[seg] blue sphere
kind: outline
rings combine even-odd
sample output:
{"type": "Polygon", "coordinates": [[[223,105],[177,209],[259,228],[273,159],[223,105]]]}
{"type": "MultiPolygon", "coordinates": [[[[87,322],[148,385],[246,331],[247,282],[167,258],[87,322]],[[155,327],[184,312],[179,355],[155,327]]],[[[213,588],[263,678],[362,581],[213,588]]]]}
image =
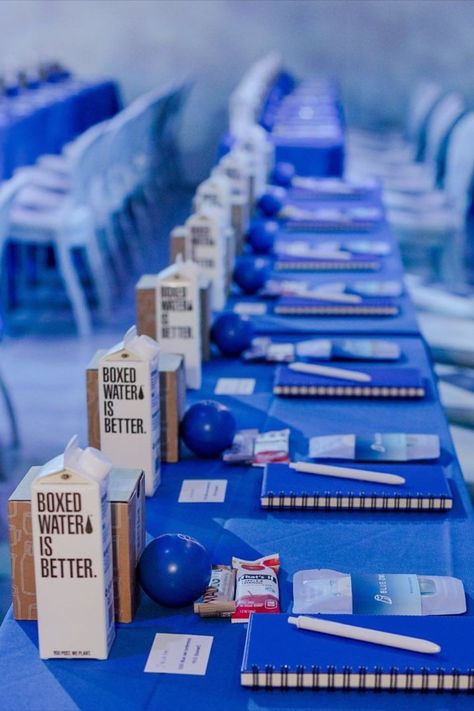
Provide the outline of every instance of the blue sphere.
{"type": "Polygon", "coordinates": [[[284,187],[290,187],[293,179],[296,173],[293,164],[286,162],[280,162],[276,164],[274,169],[272,173],[272,179],[275,184],[284,187]]]}
{"type": "Polygon", "coordinates": [[[194,404],[187,410],[181,424],[181,435],[186,445],[196,454],[201,457],[215,457],[219,455],[227,448],[231,446],[236,430],[236,423],[232,412],[225,406],[218,402],[210,400],[204,400],[194,404]]]}
{"type": "Polygon", "coordinates": [[[264,285],[268,278],[269,271],[267,262],[261,258],[247,258],[240,258],[235,267],[233,274],[234,280],[243,291],[248,294],[254,294],[264,285]]]}
{"type": "Polygon", "coordinates": [[[195,539],[184,534],[177,534],[167,533],[156,538],[147,545],[140,558],[138,566],[138,573],[141,586],[150,598],[162,605],[170,607],[180,607],[190,604],[200,596],[206,588],[210,580],[212,567],[209,554],[202,544],[195,539]]]}
{"type": "Polygon", "coordinates": [[[260,210],[268,217],[272,217],[278,213],[284,204],[286,196],[286,190],[280,186],[268,186],[267,191],[258,199],[257,204],[260,210]]]}
{"type": "Polygon", "coordinates": [[[254,253],[261,254],[271,253],[274,245],[275,239],[279,229],[279,225],[277,221],[268,219],[258,219],[253,220],[247,233],[247,240],[251,247],[254,253]]]}
{"type": "Polygon", "coordinates": [[[250,346],[254,333],[252,324],[248,317],[232,312],[224,312],[215,320],[211,330],[211,338],[223,354],[230,357],[240,355],[241,352],[250,346]]]}

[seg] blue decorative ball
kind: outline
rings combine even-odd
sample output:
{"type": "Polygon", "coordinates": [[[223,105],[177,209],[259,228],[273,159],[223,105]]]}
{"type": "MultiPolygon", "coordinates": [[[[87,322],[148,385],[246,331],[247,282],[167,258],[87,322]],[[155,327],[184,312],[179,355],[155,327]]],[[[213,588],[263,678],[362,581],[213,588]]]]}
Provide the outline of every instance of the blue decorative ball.
{"type": "Polygon", "coordinates": [[[210,580],[212,567],[209,555],[204,546],[194,538],[184,534],[167,533],[156,538],[147,545],[140,558],[138,568],[140,584],[149,597],[159,604],[170,607],[180,607],[190,604],[200,596],[206,588],[210,580]]]}
{"type": "Polygon", "coordinates": [[[283,187],[287,187],[291,186],[294,177],[296,172],[293,164],[286,162],[280,162],[276,164],[272,173],[272,179],[275,184],[283,187]]]}
{"type": "Polygon", "coordinates": [[[254,253],[261,254],[271,253],[274,245],[275,239],[279,229],[279,225],[277,221],[268,219],[256,219],[253,220],[247,233],[247,240],[251,247],[254,253]]]}
{"type": "Polygon", "coordinates": [[[232,412],[225,406],[218,402],[210,400],[205,400],[194,404],[187,410],[181,424],[181,435],[186,445],[196,454],[201,457],[215,457],[231,445],[236,431],[236,423],[232,412]]]}
{"type": "Polygon", "coordinates": [[[269,271],[267,261],[261,258],[251,258],[248,257],[239,259],[235,267],[233,274],[234,281],[246,294],[254,294],[264,285],[268,278],[269,271]]]}
{"type": "Polygon", "coordinates": [[[266,192],[258,199],[257,203],[258,207],[266,216],[271,217],[277,214],[284,204],[286,196],[286,190],[280,186],[268,186],[266,192]]]}
{"type": "Polygon", "coordinates": [[[255,331],[249,318],[233,312],[224,312],[215,320],[211,330],[211,338],[223,354],[230,357],[240,355],[241,352],[250,346],[255,331]]]}

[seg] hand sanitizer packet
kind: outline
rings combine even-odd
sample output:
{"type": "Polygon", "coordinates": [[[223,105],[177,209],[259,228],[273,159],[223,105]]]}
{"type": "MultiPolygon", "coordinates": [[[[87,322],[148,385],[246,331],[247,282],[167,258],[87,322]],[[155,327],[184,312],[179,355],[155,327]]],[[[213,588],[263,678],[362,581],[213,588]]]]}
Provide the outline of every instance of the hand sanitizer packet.
{"type": "Polygon", "coordinates": [[[370,361],[377,360],[398,360],[401,355],[401,350],[399,344],[393,341],[362,339],[345,339],[347,340],[333,342],[333,358],[337,358],[345,360],[366,360],[370,361]]]}
{"type": "Polygon", "coordinates": [[[428,434],[384,433],[374,433],[365,435],[345,434],[314,437],[310,439],[309,450],[309,457],[315,459],[330,459],[334,458],[361,461],[404,461],[436,459],[440,456],[439,436],[428,434]]]}
{"type": "Polygon", "coordinates": [[[329,569],[298,570],[293,577],[293,593],[294,597],[293,612],[297,614],[370,614],[393,615],[438,615],[463,614],[466,610],[466,604],[464,588],[461,580],[448,576],[436,576],[409,574],[349,574],[329,569]]]}
{"type": "Polygon", "coordinates": [[[403,286],[402,282],[394,280],[382,281],[374,281],[357,281],[352,284],[351,285],[349,290],[362,296],[387,297],[398,297],[402,295],[403,291],[403,286]]]}

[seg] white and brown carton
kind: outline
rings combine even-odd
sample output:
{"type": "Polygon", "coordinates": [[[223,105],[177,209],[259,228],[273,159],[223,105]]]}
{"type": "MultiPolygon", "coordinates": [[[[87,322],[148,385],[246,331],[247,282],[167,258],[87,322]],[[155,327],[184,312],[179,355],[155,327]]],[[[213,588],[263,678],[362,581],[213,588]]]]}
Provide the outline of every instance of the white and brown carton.
{"type": "Polygon", "coordinates": [[[103,355],[98,364],[98,378],[100,425],[100,448],[112,461],[116,467],[130,467],[142,469],[145,475],[145,492],[147,496],[153,496],[160,482],[160,420],[158,344],[146,335],[138,336],[134,325],[125,335],[123,342],[114,347],[103,355]]]}
{"type": "Polygon", "coordinates": [[[187,388],[199,389],[201,385],[201,310],[199,284],[199,266],[190,260],[184,261],[179,254],[174,264],[161,271],[156,278],[155,296],[156,300],[157,340],[162,351],[184,355],[187,388]]]}
{"type": "Polygon", "coordinates": [[[97,449],[89,448],[84,450],[79,447],[77,437],[73,437],[62,454],[44,465],[32,483],[31,502],[33,547],[40,658],[84,658],[106,659],[115,635],[114,618],[113,573],[110,508],[107,499],[108,477],[113,463],[97,449]]]}
{"type": "Polygon", "coordinates": [[[198,264],[202,273],[212,284],[212,309],[221,311],[225,305],[227,293],[226,288],[227,261],[226,252],[226,239],[223,229],[222,217],[219,209],[208,204],[203,204],[202,208],[187,219],[186,224],[187,231],[186,258],[198,264]]]}
{"type": "Polygon", "coordinates": [[[222,157],[219,163],[213,170],[213,174],[216,172],[223,173],[228,179],[230,183],[231,223],[234,231],[235,239],[235,248],[236,254],[241,254],[243,250],[245,235],[249,223],[250,197],[250,177],[246,165],[246,160],[242,151],[231,150],[231,152],[222,157]]]}
{"type": "MultiPolygon", "coordinates": [[[[129,468],[125,469],[113,468],[109,475],[108,495],[109,505],[111,510],[115,615],[116,622],[131,623],[140,598],[136,571],[138,562],[145,545],[145,507],[144,476],[142,470],[129,468]]],[[[20,620],[37,620],[37,612],[32,533],[31,498],[31,484],[41,471],[41,466],[32,466],[9,497],[8,504],[8,519],[11,567],[12,597],[14,618],[20,620]]]]}
{"type": "Polygon", "coordinates": [[[211,208],[215,208],[220,217],[221,229],[225,241],[226,267],[226,289],[229,291],[236,251],[236,243],[235,233],[232,225],[231,194],[231,187],[230,182],[226,175],[221,172],[213,172],[213,174],[199,185],[196,192],[193,203],[194,211],[201,211],[208,204],[211,208]]]}

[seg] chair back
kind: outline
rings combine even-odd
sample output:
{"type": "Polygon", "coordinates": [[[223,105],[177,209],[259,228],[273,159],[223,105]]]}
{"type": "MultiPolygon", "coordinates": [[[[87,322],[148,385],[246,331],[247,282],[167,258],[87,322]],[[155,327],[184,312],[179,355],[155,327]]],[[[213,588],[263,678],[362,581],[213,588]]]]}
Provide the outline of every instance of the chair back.
{"type": "Polygon", "coordinates": [[[9,213],[17,194],[24,186],[28,180],[27,176],[20,171],[13,177],[6,181],[0,183],[0,260],[2,254],[4,242],[5,242],[8,236],[9,213]]]}
{"type": "Polygon", "coordinates": [[[436,162],[443,139],[457,119],[465,109],[465,102],[463,96],[458,92],[451,92],[444,97],[439,101],[434,109],[428,124],[426,134],[426,141],[425,160],[431,162],[436,162]]]}
{"type": "Polygon", "coordinates": [[[422,129],[425,119],[437,100],[440,98],[442,91],[441,87],[436,83],[428,81],[421,81],[415,88],[410,99],[407,113],[406,130],[408,139],[416,144],[418,140],[419,134],[422,129]]]}
{"type": "Polygon", "coordinates": [[[452,132],[447,153],[444,187],[453,206],[460,216],[464,218],[471,204],[472,196],[472,186],[474,171],[474,112],[469,112],[458,122],[452,132]]]}
{"type": "Polygon", "coordinates": [[[97,198],[97,193],[103,170],[103,154],[104,138],[108,128],[109,121],[105,121],[88,128],[76,141],[72,152],[71,169],[71,198],[74,204],[80,206],[86,205],[91,207],[97,198]]]}

